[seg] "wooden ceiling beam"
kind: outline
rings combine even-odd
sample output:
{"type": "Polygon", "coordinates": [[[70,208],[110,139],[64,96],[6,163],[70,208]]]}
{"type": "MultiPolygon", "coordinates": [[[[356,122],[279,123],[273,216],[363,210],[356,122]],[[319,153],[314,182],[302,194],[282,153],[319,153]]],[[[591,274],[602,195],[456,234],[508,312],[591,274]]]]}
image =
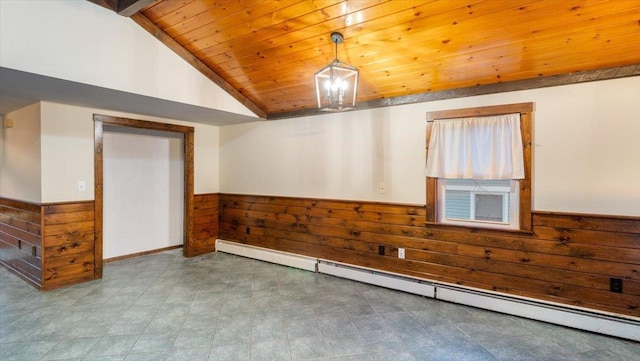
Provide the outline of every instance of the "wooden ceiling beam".
{"type": "Polygon", "coordinates": [[[157,1],[155,0],[117,0],[117,13],[122,16],[129,17],[138,12],[147,6],[157,1]]]}
{"type": "Polygon", "coordinates": [[[152,4],[158,0],[86,0],[88,1],[113,11],[124,17],[130,17],[144,8],[152,4]]]}
{"type": "Polygon", "coordinates": [[[86,0],[88,1],[95,4],[110,10],[117,12],[118,2],[118,0],[86,0]]]}
{"type": "MultiPolygon", "coordinates": [[[[355,110],[410,104],[490,94],[565,85],[595,81],[636,76],[640,76],[640,64],[603,69],[527,79],[468,87],[428,92],[404,96],[371,100],[357,103],[355,110]]],[[[267,118],[269,120],[318,115],[327,113],[316,108],[269,114],[267,118]]]]}

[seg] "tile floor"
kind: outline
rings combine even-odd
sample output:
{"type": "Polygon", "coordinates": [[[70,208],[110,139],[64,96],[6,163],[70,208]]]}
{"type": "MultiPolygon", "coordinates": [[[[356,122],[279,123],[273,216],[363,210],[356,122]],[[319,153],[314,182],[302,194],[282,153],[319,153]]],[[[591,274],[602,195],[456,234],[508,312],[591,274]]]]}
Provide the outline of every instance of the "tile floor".
{"type": "Polygon", "coordinates": [[[486,361],[509,360],[581,360],[640,360],[640,343],[613,338],[430,299],[346,280],[220,253],[186,259],[181,256],[181,249],[105,264],[104,279],[67,288],[40,293],[0,266],[0,360],[229,360],[233,361],[248,360],[481,360],[486,361]]]}

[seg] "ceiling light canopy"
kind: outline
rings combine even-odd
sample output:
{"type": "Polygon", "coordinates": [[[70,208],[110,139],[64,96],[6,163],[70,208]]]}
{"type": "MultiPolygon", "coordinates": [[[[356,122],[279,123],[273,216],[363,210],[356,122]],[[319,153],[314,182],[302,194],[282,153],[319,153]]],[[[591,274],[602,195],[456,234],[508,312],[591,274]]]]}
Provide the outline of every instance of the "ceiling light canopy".
{"type": "Polygon", "coordinates": [[[339,111],[348,110],[354,108],[356,102],[359,72],[357,68],[338,60],[337,51],[337,45],[343,42],[344,38],[342,34],[334,31],[331,35],[331,40],[335,45],[335,58],[331,63],[315,73],[315,83],[318,108],[325,111],[339,111]]]}

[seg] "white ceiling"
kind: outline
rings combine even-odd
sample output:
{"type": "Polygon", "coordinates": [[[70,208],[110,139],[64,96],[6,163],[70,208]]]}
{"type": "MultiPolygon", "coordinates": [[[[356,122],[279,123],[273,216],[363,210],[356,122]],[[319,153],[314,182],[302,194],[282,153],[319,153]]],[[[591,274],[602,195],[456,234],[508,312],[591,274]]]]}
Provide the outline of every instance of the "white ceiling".
{"type": "Polygon", "coordinates": [[[234,124],[261,121],[260,118],[241,115],[213,109],[125,92],[34,74],[7,68],[0,67],[0,114],[3,115],[39,101],[48,101],[58,103],[159,117],[220,126],[234,124]]]}

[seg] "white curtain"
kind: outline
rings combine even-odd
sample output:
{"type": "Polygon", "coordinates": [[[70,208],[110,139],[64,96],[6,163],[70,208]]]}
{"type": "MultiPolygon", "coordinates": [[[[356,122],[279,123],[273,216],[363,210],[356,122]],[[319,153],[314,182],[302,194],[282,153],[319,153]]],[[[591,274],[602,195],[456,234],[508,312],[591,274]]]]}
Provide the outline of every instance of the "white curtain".
{"type": "Polygon", "coordinates": [[[509,114],[507,115],[437,120],[433,123],[428,152],[426,172],[427,177],[466,179],[524,179],[523,149],[520,128],[520,114],[509,114]]]}

